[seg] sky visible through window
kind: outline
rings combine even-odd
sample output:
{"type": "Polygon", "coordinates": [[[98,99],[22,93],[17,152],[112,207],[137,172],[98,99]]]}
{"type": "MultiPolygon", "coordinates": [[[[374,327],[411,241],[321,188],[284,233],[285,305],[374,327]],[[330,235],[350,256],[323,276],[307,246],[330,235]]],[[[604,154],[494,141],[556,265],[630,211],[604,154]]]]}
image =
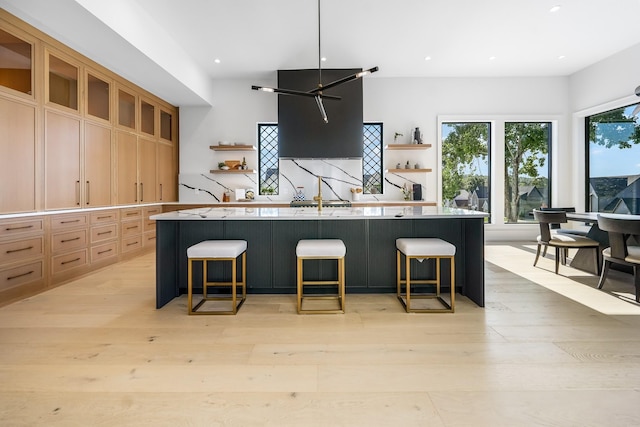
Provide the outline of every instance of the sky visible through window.
{"type": "MultiPolygon", "coordinates": [[[[640,174],[640,145],[632,144],[630,148],[608,148],[603,145],[589,143],[590,172],[590,176],[595,177],[607,177],[636,175],[640,174]]],[[[598,125],[600,131],[598,140],[603,140],[609,132],[624,132],[630,136],[633,131],[633,123],[622,123],[626,128],[620,129],[621,124],[609,123],[602,123],[598,125]]],[[[635,105],[625,108],[624,113],[625,117],[630,117],[635,105]]],[[[640,126],[640,119],[636,117],[635,122],[635,126],[640,126]]]]}

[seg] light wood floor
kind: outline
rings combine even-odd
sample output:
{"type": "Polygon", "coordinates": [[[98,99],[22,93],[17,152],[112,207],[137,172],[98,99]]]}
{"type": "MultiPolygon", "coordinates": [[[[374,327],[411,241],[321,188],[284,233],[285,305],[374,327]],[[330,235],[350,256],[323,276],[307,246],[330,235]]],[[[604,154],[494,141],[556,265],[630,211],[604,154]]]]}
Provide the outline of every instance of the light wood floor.
{"type": "Polygon", "coordinates": [[[564,266],[556,277],[549,257],[533,267],[534,248],[528,245],[490,245],[486,247],[486,308],[480,308],[458,295],[456,314],[405,314],[393,295],[347,295],[346,315],[296,315],[294,296],[251,295],[237,316],[187,316],[184,295],[160,310],[155,310],[154,255],[146,255],[25,300],[0,308],[0,426],[511,426],[640,426],[640,306],[624,300],[633,290],[630,277],[619,273],[607,286],[607,293],[593,289],[598,279],[564,266]]]}

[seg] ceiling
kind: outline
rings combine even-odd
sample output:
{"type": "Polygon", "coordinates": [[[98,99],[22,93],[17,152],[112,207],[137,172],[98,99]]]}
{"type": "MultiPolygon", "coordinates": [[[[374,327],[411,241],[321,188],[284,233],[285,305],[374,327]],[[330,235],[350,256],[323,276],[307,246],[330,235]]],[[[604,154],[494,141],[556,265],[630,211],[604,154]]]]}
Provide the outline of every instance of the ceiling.
{"type": "MultiPolygon", "coordinates": [[[[321,0],[321,42],[324,68],[380,67],[380,72],[366,78],[421,77],[568,76],[619,51],[640,43],[639,17],[640,0],[321,0]],[[549,10],[555,5],[561,6],[555,13],[549,10]]],[[[212,79],[240,78],[274,82],[277,69],[318,68],[318,0],[96,0],[0,0],[0,6],[136,83],[178,105],[194,104],[211,101],[206,92],[212,79]]]]}

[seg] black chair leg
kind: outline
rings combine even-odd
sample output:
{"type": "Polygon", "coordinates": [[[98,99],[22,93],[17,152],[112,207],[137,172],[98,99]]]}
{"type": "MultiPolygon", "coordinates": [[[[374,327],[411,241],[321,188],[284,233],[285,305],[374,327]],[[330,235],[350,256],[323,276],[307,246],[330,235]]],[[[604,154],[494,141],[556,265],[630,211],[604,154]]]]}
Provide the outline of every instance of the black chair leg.
{"type": "Polygon", "coordinates": [[[557,275],[559,270],[560,254],[560,249],[561,248],[557,247],[555,249],[555,272],[557,275]]]}
{"type": "Polygon", "coordinates": [[[600,264],[599,259],[600,249],[601,248],[598,247],[594,248],[594,261],[596,268],[596,275],[600,275],[600,264]]]}
{"type": "Polygon", "coordinates": [[[640,302],[640,267],[636,265],[633,267],[634,273],[634,280],[636,292],[636,302],[640,302]]]}
{"type": "Polygon", "coordinates": [[[545,244],[542,255],[544,258],[546,255],[548,246],[546,245],[545,244]]]}
{"type": "MultiPolygon", "coordinates": [[[[598,289],[602,289],[606,279],[607,275],[608,274],[611,262],[606,260],[603,261],[603,266],[599,282],[597,287],[598,289]]],[[[636,286],[636,290],[637,292],[637,288],[636,286]]]]}
{"type": "MultiPolygon", "coordinates": [[[[539,258],[541,249],[541,245],[539,243],[537,246],[537,250],[535,259],[533,265],[534,266],[536,266],[537,263],[539,258]]],[[[545,249],[546,251],[546,248],[545,249]]]]}

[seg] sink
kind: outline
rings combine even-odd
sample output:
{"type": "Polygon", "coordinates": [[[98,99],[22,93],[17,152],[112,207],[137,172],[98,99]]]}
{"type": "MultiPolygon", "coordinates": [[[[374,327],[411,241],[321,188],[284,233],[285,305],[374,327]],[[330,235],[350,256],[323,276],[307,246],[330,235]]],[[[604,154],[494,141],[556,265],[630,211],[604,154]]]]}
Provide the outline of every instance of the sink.
{"type": "MultiPolygon", "coordinates": [[[[322,207],[352,207],[351,202],[347,200],[322,200],[322,207]]],[[[300,201],[290,201],[290,207],[317,207],[319,202],[312,200],[304,200],[300,201]]]]}

